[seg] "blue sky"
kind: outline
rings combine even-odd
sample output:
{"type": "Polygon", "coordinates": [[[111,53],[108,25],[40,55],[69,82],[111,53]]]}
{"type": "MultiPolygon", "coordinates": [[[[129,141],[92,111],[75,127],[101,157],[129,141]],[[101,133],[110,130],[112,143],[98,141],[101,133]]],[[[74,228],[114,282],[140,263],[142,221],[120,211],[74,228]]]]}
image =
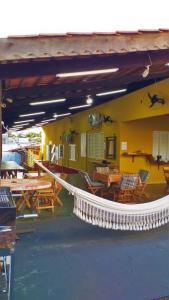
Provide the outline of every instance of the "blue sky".
{"type": "Polygon", "coordinates": [[[0,25],[0,37],[5,37],[9,35],[37,34],[42,33],[88,32],[94,32],[98,31],[107,32],[112,32],[118,30],[156,29],[161,28],[169,28],[169,5],[167,0],[153,1],[155,0],[103,0],[46,0],[1,0],[0,6],[1,10],[0,25]]]}

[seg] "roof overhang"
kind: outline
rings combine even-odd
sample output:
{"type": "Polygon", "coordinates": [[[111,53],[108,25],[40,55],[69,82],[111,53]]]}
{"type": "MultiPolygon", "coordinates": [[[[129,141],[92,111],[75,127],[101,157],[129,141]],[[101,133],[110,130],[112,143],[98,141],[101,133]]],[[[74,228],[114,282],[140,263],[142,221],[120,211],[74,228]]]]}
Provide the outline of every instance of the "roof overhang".
{"type": "Polygon", "coordinates": [[[3,102],[7,105],[3,112],[3,118],[6,125],[10,126],[19,118],[19,114],[34,111],[45,109],[47,115],[37,117],[35,123],[43,119],[52,117],[53,112],[63,113],[68,110],[69,105],[75,105],[84,103],[85,96],[91,94],[94,99],[94,106],[118,97],[119,95],[100,97],[96,97],[96,94],[109,90],[115,90],[123,88],[127,88],[127,93],[143,87],[152,83],[169,77],[169,69],[166,63],[169,62],[169,31],[163,29],[155,31],[148,31],[128,32],[81,34],[46,35],[19,37],[11,37],[4,39],[0,39],[0,79],[3,85],[3,102]],[[119,68],[118,72],[110,74],[105,74],[90,76],[59,78],[56,75],[60,73],[106,69],[109,68],[119,68]],[[32,101],[52,99],[63,98],[69,99],[64,103],[43,106],[43,108],[37,107],[32,107],[28,104],[32,101]],[[147,78],[143,78],[142,74],[146,65],[151,65],[150,73],[147,78]],[[12,99],[12,103],[8,101],[8,99],[12,99]]]}

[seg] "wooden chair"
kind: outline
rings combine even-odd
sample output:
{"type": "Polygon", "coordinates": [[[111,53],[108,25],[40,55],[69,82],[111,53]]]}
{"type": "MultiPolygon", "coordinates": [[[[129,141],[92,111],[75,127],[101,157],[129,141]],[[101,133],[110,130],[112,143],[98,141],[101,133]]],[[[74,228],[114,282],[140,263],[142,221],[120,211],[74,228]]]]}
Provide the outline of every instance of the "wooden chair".
{"type": "Polygon", "coordinates": [[[134,200],[134,193],[138,183],[139,179],[139,175],[137,174],[123,174],[121,180],[119,184],[116,184],[112,185],[112,189],[113,197],[114,201],[126,202],[130,202],[134,200]]]}
{"type": "Polygon", "coordinates": [[[46,189],[42,189],[37,191],[35,196],[34,205],[38,211],[45,209],[52,209],[52,212],[54,212],[54,204],[57,203],[58,205],[58,202],[60,206],[63,206],[63,203],[59,197],[59,195],[58,195],[61,189],[60,185],[57,183],[56,183],[54,178],[50,177],[43,177],[39,179],[46,179],[48,182],[50,179],[51,183],[51,188],[46,189]]]}
{"type": "MultiPolygon", "coordinates": [[[[55,196],[57,200],[58,203],[62,206],[63,206],[63,203],[60,199],[59,195],[63,188],[63,186],[59,183],[55,181],[55,196]]],[[[61,179],[66,180],[66,179],[68,175],[69,174],[61,173],[60,176],[61,179]]]]}
{"type": "Polygon", "coordinates": [[[145,194],[145,189],[147,185],[147,181],[150,175],[150,172],[148,170],[140,169],[138,173],[139,177],[139,181],[135,191],[134,195],[136,199],[145,198],[147,199],[148,197],[146,193],[145,194]]]}
{"type": "Polygon", "coordinates": [[[17,176],[17,172],[15,171],[1,171],[1,178],[4,179],[10,179],[18,177],[17,176]]]}
{"type": "Polygon", "coordinates": [[[81,171],[79,171],[79,173],[84,180],[86,184],[87,188],[91,193],[95,195],[98,191],[102,196],[103,194],[104,189],[105,191],[105,184],[101,183],[102,182],[95,181],[91,179],[87,172],[81,171]]]}

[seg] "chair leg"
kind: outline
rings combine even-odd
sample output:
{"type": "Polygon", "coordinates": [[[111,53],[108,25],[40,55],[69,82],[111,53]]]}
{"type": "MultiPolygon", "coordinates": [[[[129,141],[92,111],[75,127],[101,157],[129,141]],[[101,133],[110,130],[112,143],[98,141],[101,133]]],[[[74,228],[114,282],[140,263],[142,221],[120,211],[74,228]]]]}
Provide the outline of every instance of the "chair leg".
{"type": "Polygon", "coordinates": [[[50,197],[46,195],[38,195],[37,197],[36,204],[36,208],[39,214],[40,210],[45,209],[52,209],[52,213],[54,213],[54,202],[50,194],[50,197]]]}
{"type": "Polygon", "coordinates": [[[58,194],[55,193],[54,201],[57,203],[59,203],[61,207],[63,207],[63,203],[59,197],[58,194]]]}

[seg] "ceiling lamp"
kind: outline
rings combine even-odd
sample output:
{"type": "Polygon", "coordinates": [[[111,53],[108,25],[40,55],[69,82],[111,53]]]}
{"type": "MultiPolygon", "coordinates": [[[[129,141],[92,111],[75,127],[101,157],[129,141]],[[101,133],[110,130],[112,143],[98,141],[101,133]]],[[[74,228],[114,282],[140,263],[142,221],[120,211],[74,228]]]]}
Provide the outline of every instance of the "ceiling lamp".
{"type": "Polygon", "coordinates": [[[28,119],[30,120],[18,121],[14,122],[14,124],[18,124],[23,123],[36,121],[33,119],[28,119]]]}
{"type": "Polygon", "coordinates": [[[6,98],[6,101],[9,103],[13,103],[13,99],[11,98],[6,98]]]}
{"type": "MultiPolygon", "coordinates": [[[[26,126],[30,124],[31,123],[24,123],[20,125],[25,126],[26,126]]],[[[14,124],[14,126],[15,126],[15,125],[14,124]]],[[[16,126],[17,126],[17,125],[16,124],[16,126]]]]}
{"type": "Polygon", "coordinates": [[[23,126],[21,125],[13,125],[13,128],[23,128],[23,126]]]}
{"type": "Polygon", "coordinates": [[[41,123],[53,121],[57,120],[55,119],[57,118],[52,118],[50,119],[42,120],[41,123]]]}
{"type": "Polygon", "coordinates": [[[19,117],[24,117],[36,115],[41,115],[46,113],[44,112],[34,112],[36,113],[24,114],[19,115],[19,117]]]}
{"type": "Polygon", "coordinates": [[[145,78],[149,75],[150,71],[150,67],[152,66],[152,61],[149,53],[148,52],[149,63],[150,64],[146,65],[144,71],[142,73],[142,77],[145,78]]]}
{"type": "Polygon", "coordinates": [[[66,77],[82,76],[89,75],[96,75],[108,73],[113,73],[118,71],[120,69],[118,68],[113,68],[109,69],[106,69],[94,70],[75,72],[62,73],[56,74],[56,77],[61,77],[59,78],[66,77]]]}
{"type": "Polygon", "coordinates": [[[17,131],[21,129],[18,128],[9,128],[10,131],[17,131]]]}
{"type": "Polygon", "coordinates": [[[145,78],[149,75],[150,69],[150,65],[147,65],[145,68],[145,69],[142,74],[142,77],[145,78]]]}
{"type": "Polygon", "coordinates": [[[92,105],[90,104],[84,104],[86,105],[75,106],[69,107],[70,110],[79,109],[87,107],[90,107],[92,105]]]}
{"type": "Polygon", "coordinates": [[[88,95],[86,99],[86,103],[89,105],[92,105],[93,101],[92,97],[89,95],[88,95]]]}
{"type": "Polygon", "coordinates": [[[29,125],[29,123],[26,123],[22,124],[18,125],[20,124],[17,125],[14,125],[11,127],[16,128],[23,128],[25,126],[29,125]]]}
{"type": "Polygon", "coordinates": [[[49,123],[47,122],[42,122],[44,123],[41,122],[39,123],[37,123],[36,126],[44,126],[45,125],[49,123]]]}
{"type": "Polygon", "coordinates": [[[96,96],[101,96],[114,94],[126,92],[128,90],[126,89],[121,89],[119,90],[109,91],[101,93],[96,94],[96,96]]]}
{"type": "Polygon", "coordinates": [[[55,118],[66,116],[71,115],[71,113],[57,114],[56,113],[52,116],[55,118]]]}
{"type": "Polygon", "coordinates": [[[63,99],[59,99],[51,100],[44,101],[32,102],[28,104],[32,106],[38,105],[42,105],[55,103],[67,101],[66,100],[64,97],[63,99]]]}

